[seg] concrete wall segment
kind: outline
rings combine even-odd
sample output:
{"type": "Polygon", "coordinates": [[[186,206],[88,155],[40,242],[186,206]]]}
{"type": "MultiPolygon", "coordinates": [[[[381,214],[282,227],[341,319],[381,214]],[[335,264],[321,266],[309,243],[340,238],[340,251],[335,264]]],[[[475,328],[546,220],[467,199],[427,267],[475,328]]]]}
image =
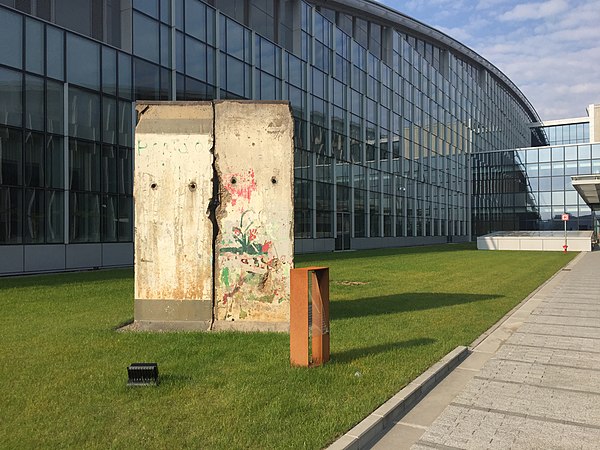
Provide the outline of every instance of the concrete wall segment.
{"type": "Polygon", "coordinates": [[[215,316],[217,320],[259,322],[289,322],[289,272],[293,265],[293,122],[288,102],[215,102],[215,167],[220,180],[219,192],[220,202],[216,212],[218,228],[215,250],[216,263],[215,272],[215,316]]]}
{"type": "MultiPolygon", "coordinates": [[[[212,197],[212,183],[213,113],[211,103],[160,104],[137,104],[138,122],[136,129],[134,189],[135,213],[135,300],[184,300],[212,302],[212,226],[208,216],[208,207],[212,197]]],[[[202,317],[197,320],[209,320],[213,317],[202,317]]]]}

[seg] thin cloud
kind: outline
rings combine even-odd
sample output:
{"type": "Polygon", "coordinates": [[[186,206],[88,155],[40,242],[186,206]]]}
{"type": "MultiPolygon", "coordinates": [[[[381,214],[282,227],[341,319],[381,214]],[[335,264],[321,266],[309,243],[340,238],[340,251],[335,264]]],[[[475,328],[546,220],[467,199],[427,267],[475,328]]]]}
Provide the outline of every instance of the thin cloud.
{"type": "Polygon", "coordinates": [[[569,9],[569,4],[564,0],[550,0],[545,2],[536,2],[519,4],[509,11],[499,16],[499,20],[504,21],[519,21],[545,18],[555,16],[569,9]]]}

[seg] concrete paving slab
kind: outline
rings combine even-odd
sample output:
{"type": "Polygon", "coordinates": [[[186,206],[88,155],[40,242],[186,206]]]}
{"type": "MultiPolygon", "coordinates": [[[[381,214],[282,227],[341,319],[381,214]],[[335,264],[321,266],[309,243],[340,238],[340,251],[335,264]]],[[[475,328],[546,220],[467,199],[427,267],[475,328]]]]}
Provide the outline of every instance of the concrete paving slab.
{"type": "Polygon", "coordinates": [[[600,328],[600,321],[598,318],[588,317],[581,317],[559,316],[538,314],[531,317],[529,323],[543,324],[548,325],[559,325],[581,327],[585,327],[600,328]]]}
{"type": "Polygon", "coordinates": [[[550,364],[558,366],[572,367],[586,369],[600,370],[600,353],[593,353],[581,351],[534,347],[518,346],[507,343],[496,353],[495,358],[516,361],[521,361],[542,364],[550,364]]]}
{"type": "Polygon", "coordinates": [[[540,387],[555,388],[600,394],[600,368],[581,368],[565,366],[559,366],[547,363],[543,364],[533,362],[515,361],[499,359],[494,359],[489,361],[476,377],[490,380],[535,385],[540,387]]]}
{"type": "Polygon", "coordinates": [[[596,353],[600,353],[600,344],[597,339],[593,339],[577,337],[571,337],[551,335],[531,334],[516,332],[505,342],[513,345],[559,349],[582,351],[596,353]]]}
{"type": "MultiPolygon", "coordinates": [[[[518,332],[526,334],[536,334],[556,336],[562,336],[579,338],[600,339],[600,328],[566,326],[560,325],[549,325],[534,323],[527,323],[520,327],[518,332]]],[[[597,343],[599,350],[600,348],[600,342],[597,343]]]]}
{"type": "Polygon", "coordinates": [[[422,449],[441,448],[438,446],[469,449],[510,449],[585,448],[589,449],[598,448],[597,444],[600,440],[600,429],[582,427],[574,425],[555,422],[549,422],[526,417],[508,415],[498,412],[486,411],[450,406],[447,411],[450,420],[441,421],[423,433],[420,442],[411,449],[422,449]]]}

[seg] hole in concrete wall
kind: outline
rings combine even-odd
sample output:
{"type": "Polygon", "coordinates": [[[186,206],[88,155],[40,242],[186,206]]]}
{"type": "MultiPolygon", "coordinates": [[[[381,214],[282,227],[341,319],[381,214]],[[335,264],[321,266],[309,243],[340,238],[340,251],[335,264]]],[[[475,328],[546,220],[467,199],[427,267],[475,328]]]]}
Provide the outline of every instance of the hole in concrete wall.
{"type": "Polygon", "coordinates": [[[232,177],[231,180],[231,184],[235,184],[237,183],[237,179],[234,177],[232,177]]]}
{"type": "Polygon", "coordinates": [[[150,186],[151,188],[151,189],[155,190],[157,187],[157,183],[153,182],[153,184],[152,182],[150,186]]]}
{"type": "Polygon", "coordinates": [[[277,180],[275,176],[274,175],[271,179],[271,183],[275,185],[276,183],[277,185],[277,180]]]}
{"type": "Polygon", "coordinates": [[[197,187],[196,183],[195,182],[191,182],[189,185],[190,192],[191,191],[195,191],[197,187]]]}

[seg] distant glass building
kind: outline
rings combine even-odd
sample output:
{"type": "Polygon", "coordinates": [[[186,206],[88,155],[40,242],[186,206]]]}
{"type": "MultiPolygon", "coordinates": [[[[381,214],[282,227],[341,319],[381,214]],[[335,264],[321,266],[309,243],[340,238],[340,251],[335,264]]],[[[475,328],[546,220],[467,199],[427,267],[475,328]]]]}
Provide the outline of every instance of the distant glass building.
{"type": "MultiPolygon", "coordinates": [[[[0,274],[66,270],[132,264],[133,238],[132,162],[135,155],[133,101],[143,100],[265,99],[290,101],[295,119],[295,231],[297,252],[369,248],[467,241],[476,233],[510,222],[525,226],[554,217],[554,202],[539,203],[540,193],[554,173],[547,175],[543,150],[506,153],[503,149],[523,149],[531,145],[547,145],[555,141],[567,154],[570,144],[550,138],[559,132],[530,126],[541,121],[530,103],[506,76],[481,56],[445,34],[374,1],[230,0],[0,0],[0,161],[0,274]],[[511,187],[516,204],[496,204],[493,195],[510,195],[483,185],[497,182],[498,164],[511,187]],[[534,175],[518,165],[537,167],[536,188],[531,185],[534,175]]],[[[596,149],[588,145],[590,167],[595,167],[596,149]]],[[[586,150],[577,146],[577,165],[586,150]]],[[[561,177],[568,175],[565,161],[561,177]]],[[[568,205],[580,205],[570,197],[568,205]]]]}
{"type": "Polygon", "coordinates": [[[567,230],[592,230],[598,232],[600,224],[595,213],[573,187],[571,177],[576,176],[600,174],[600,149],[599,128],[594,127],[594,122],[600,119],[600,105],[589,105],[587,117],[531,124],[532,134],[532,147],[495,151],[486,151],[473,154],[473,223],[475,236],[497,231],[528,230],[564,230],[562,214],[567,213],[571,216],[567,224],[567,230]]]}

